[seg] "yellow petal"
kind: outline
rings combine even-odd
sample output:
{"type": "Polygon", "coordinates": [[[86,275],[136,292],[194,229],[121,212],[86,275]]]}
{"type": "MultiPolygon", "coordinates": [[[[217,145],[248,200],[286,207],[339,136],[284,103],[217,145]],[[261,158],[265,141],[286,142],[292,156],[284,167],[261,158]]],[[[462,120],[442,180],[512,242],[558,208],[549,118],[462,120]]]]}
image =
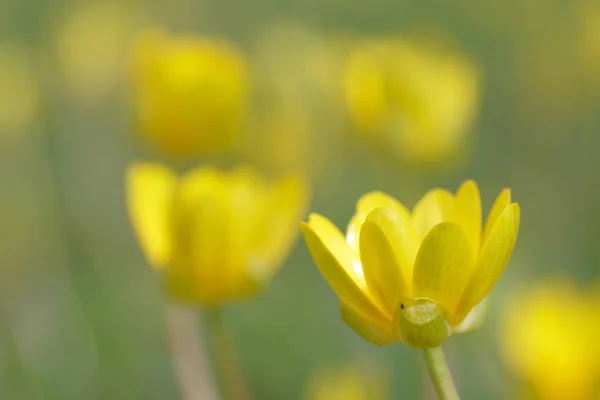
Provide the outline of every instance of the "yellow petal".
{"type": "Polygon", "coordinates": [[[240,167],[230,172],[224,182],[224,189],[222,201],[223,215],[223,238],[219,256],[222,264],[220,268],[221,273],[227,275],[236,291],[240,285],[245,285],[244,278],[251,267],[259,269],[267,262],[261,246],[269,234],[269,228],[266,217],[275,210],[269,210],[268,197],[268,189],[262,178],[254,169],[247,167],[240,167]]]}
{"type": "Polygon", "coordinates": [[[361,227],[367,216],[371,211],[378,207],[392,207],[407,218],[411,215],[404,205],[391,196],[379,191],[373,191],[364,195],[358,200],[355,214],[352,218],[347,229],[346,239],[349,245],[356,251],[358,251],[359,245],[359,239],[361,227]]]}
{"type": "Polygon", "coordinates": [[[128,168],[127,179],[128,207],[133,226],[143,249],[151,264],[158,268],[165,267],[172,253],[174,244],[172,233],[172,213],[178,180],[174,173],[165,167],[154,164],[133,164],[128,168]]]}
{"type": "Polygon", "coordinates": [[[366,282],[371,292],[375,294],[391,316],[394,315],[397,306],[400,301],[410,295],[410,286],[412,275],[412,267],[417,244],[409,222],[406,217],[395,209],[390,207],[379,207],[369,213],[362,227],[360,237],[360,256],[366,282]]]}
{"type": "Polygon", "coordinates": [[[474,307],[471,310],[461,322],[457,325],[452,328],[455,333],[464,333],[468,332],[473,331],[479,328],[483,323],[489,307],[489,297],[486,297],[481,301],[474,307]]]}
{"type": "Polygon", "coordinates": [[[375,320],[369,319],[361,316],[349,306],[342,302],[341,307],[341,313],[343,321],[353,329],[358,334],[366,340],[374,344],[381,346],[387,345],[392,343],[398,341],[392,329],[390,324],[383,324],[375,320]]]}
{"type": "Polygon", "coordinates": [[[506,207],[511,204],[511,193],[510,189],[504,189],[501,193],[497,198],[494,203],[492,207],[488,216],[482,240],[483,245],[488,238],[491,231],[499,217],[506,207]]]}
{"type": "Polygon", "coordinates": [[[198,291],[202,292],[202,297],[218,300],[227,294],[231,287],[234,278],[231,264],[225,255],[234,250],[228,245],[227,234],[230,224],[227,220],[228,216],[228,188],[226,175],[212,168],[203,167],[192,171],[183,178],[181,188],[181,200],[177,225],[179,233],[181,251],[178,255],[180,260],[177,264],[180,273],[187,274],[197,282],[198,291]]]}
{"type": "Polygon", "coordinates": [[[462,185],[458,191],[455,198],[454,213],[454,220],[461,225],[469,241],[474,252],[478,252],[480,244],[482,229],[482,217],[480,193],[476,183],[470,180],[462,185]]]}
{"type": "Polygon", "coordinates": [[[519,231],[520,213],[520,209],[518,203],[513,203],[505,209],[498,219],[491,232],[487,241],[484,245],[477,261],[475,267],[456,310],[456,314],[458,318],[462,318],[491,291],[494,285],[502,273],[513,251],[519,231]]]}
{"type": "Polygon", "coordinates": [[[423,241],[416,258],[414,270],[413,295],[417,297],[426,297],[436,301],[445,307],[447,311],[452,312],[459,301],[471,272],[473,264],[473,253],[468,240],[461,226],[453,222],[443,222],[432,228],[423,241]]]}
{"type": "Polygon", "coordinates": [[[433,189],[424,196],[416,205],[412,213],[413,224],[418,240],[421,241],[433,227],[443,221],[448,221],[452,219],[452,213],[454,205],[454,196],[448,191],[441,189],[433,189]]]}
{"type": "Polygon", "coordinates": [[[362,271],[359,259],[346,243],[343,235],[329,220],[317,214],[310,214],[308,223],[301,223],[302,230],[309,250],[312,256],[324,277],[342,302],[346,303],[362,315],[370,316],[374,319],[383,321],[387,318],[374,303],[369,293],[362,271]]]}
{"type": "Polygon", "coordinates": [[[258,251],[264,259],[266,270],[261,271],[253,270],[252,273],[264,276],[271,274],[279,267],[290,250],[299,233],[298,222],[304,217],[310,195],[308,180],[302,175],[291,175],[276,183],[270,190],[265,207],[268,216],[258,224],[263,226],[267,231],[265,240],[258,251]]]}

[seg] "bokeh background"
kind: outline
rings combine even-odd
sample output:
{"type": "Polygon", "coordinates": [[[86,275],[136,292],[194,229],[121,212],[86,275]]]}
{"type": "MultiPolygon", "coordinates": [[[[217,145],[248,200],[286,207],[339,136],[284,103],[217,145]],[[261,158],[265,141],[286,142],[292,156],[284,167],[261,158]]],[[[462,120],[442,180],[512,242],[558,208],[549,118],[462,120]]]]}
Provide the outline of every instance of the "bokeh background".
{"type": "MultiPolygon", "coordinates": [[[[0,399],[183,399],[176,360],[198,351],[197,339],[185,334],[190,325],[202,329],[190,315],[201,313],[172,302],[140,251],[127,215],[124,176],[127,165],[136,159],[161,159],[140,140],[131,93],[131,60],[134,40],[142,29],[159,25],[173,34],[205,35],[228,40],[246,55],[253,76],[253,113],[268,121],[247,129],[241,148],[225,158],[210,156],[177,164],[182,169],[201,163],[252,163],[268,175],[277,175],[287,169],[303,169],[313,178],[312,209],[345,228],[360,194],[379,188],[411,206],[431,187],[440,186],[453,191],[469,177],[480,184],[485,214],[502,188],[510,187],[522,210],[521,234],[513,258],[494,292],[487,321],[478,332],[452,337],[444,346],[459,387],[465,399],[505,399],[520,393],[520,380],[508,370],[500,345],[503,307],[514,291],[536,281],[558,276],[586,285],[600,275],[600,173],[600,5],[593,1],[496,1],[327,0],[245,1],[185,0],[140,2],[0,0],[0,399]],[[340,91],[344,58],[360,37],[411,36],[451,45],[476,65],[478,76],[477,112],[468,128],[469,144],[458,162],[427,167],[406,161],[357,133],[340,91]],[[300,113],[283,113],[281,104],[293,104],[300,113]]],[[[301,239],[269,289],[252,302],[228,304],[225,315],[255,399],[303,399],[317,370],[338,365],[357,365],[371,374],[390,399],[434,398],[419,352],[400,344],[380,349],[365,342],[341,322],[336,296],[321,277],[301,239]]]]}

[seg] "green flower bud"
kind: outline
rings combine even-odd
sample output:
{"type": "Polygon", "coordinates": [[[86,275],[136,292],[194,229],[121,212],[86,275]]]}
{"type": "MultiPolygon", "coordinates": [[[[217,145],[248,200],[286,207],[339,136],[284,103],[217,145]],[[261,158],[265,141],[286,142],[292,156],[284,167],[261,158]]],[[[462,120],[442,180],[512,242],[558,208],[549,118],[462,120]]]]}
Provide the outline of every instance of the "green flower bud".
{"type": "Polygon", "coordinates": [[[396,313],[396,322],[399,334],[403,342],[409,346],[418,348],[437,347],[447,339],[452,333],[452,328],[444,308],[432,300],[425,298],[415,299],[399,304],[396,313]]]}

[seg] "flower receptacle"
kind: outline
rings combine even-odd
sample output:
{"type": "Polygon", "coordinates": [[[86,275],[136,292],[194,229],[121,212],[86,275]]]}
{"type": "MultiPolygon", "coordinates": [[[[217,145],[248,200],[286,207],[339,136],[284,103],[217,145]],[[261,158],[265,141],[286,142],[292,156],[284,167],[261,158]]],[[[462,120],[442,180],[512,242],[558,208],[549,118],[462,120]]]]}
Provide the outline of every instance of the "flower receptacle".
{"type": "Polygon", "coordinates": [[[437,347],[447,339],[452,333],[452,328],[447,316],[445,309],[432,300],[424,298],[420,298],[400,303],[398,305],[395,317],[399,335],[404,343],[412,347],[420,348],[433,347],[437,347]]]}

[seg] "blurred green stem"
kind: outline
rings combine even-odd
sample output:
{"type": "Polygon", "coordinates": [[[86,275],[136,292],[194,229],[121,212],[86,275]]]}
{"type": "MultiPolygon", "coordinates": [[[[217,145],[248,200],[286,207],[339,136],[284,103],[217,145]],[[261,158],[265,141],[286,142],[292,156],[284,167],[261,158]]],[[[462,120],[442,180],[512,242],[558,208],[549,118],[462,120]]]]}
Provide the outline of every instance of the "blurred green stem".
{"type": "Polygon", "coordinates": [[[460,400],[460,398],[457,391],[443,353],[440,346],[433,348],[426,348],[423,350],[428,369],[430,375],[437,394],[440,400],[460,400]]]}
{"type": "Polygon", "coordinates": [[[222,316],[222,312],[220,308],[216,307],[214,308],[206,309],[206,315],[207,327],[209,331],[211,346],[212,346],[220,378],[224,387],[225,398],[229,400],[247,400],[250,398],[244,377],[238,363],[236,353],[230,336],[224,324],[222,316]]]}

